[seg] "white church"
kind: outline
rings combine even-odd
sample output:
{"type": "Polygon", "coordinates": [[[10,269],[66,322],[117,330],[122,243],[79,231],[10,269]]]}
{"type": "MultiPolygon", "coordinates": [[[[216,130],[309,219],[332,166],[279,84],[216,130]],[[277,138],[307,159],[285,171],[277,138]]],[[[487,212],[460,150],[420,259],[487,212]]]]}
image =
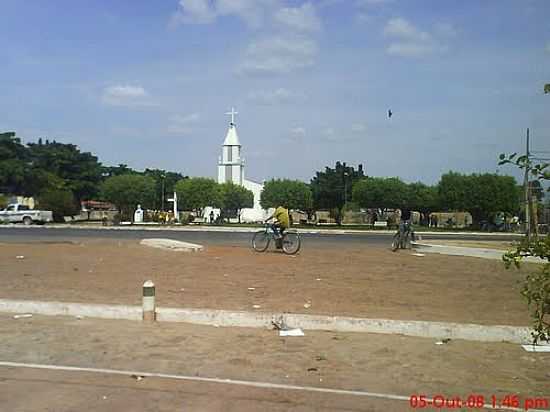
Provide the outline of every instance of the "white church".
{"type": "MultiPolygon", "coordinates": [[[[232,108],[231,112],[225,113],[231,116],[231,121],[222,148],[222,154],[219,158],[218,163],[218,183],[222,184],[230,181],[236,185],[242,186],[252,192],[254,196],[254,203],[253,208],[246,208],[241,210],[241,222],[256,222],[265,220],[269,215],[267,211],[261,207],[260,203],[261,193],[263,189],[263,184],[258,183],[245,179],[244,169],[245,165],[244,159],[241,156],[241,145],[238,137],[235,120],[235,115],[239,114],[232,108]]],[[[213,209],[216,217],[219,213],[219,210],[213,209]]],[[[204,210],[207,217],[211,210],[204,210]]]]}

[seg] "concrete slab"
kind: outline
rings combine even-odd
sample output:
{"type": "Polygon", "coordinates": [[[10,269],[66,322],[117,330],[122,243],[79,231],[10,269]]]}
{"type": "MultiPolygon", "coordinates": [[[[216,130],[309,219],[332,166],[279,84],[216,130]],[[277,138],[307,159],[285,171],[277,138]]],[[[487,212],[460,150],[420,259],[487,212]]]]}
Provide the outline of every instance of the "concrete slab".
{"type": "Polygon", "coordinates": [[[140,244],[146,246],[157,248],[166,249],[175,251],[192,252],[202,251],[204,246],[196,244],[169,239],[155,238],[151,238],[149,239],[144,239],[140,241],[140,244]]]}
{"type": "MultiPolygon", "coordinates": [[[[484,248],[464,247],[460,246],[442,245],[413,242],[413,248],[421,252],[430,253],[435,253],[447,255],[473,257],[495,260],[501,260],[505,251],[501,250],[484,248]]],[[[531,263],[546,263],[546,261],[542,259],[534,257],[526,257],[523,261],[531,263]]]]}

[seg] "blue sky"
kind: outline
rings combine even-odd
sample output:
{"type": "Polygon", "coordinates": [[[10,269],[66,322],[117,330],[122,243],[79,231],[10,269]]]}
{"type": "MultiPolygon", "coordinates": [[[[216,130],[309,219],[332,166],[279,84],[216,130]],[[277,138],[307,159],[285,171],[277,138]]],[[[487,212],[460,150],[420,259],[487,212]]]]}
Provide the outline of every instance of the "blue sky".
{"type": "MultiPolygon", "coordinates": [[[[236,121],[246,163],[246,177],[255,180],[286,177],[308,181],[319,170],[340,160],[355,165],[362,162],[369,176],[399,176],[405,180],[435,183],[444,171],[495,172],[498,153],[523,150],[525,129],[530,126],[534,149],[550,151],[550,96],[543,94],[543,84],[550,82],[550,2],[545,0],[321,0],[315,1],[253,0],[64,1],[0,0],[2,23],[0,27],[0,130],[15,130],[26,143],[42,137],[77,144],[82,150],[94,152],[105,165],[124,163],[139,170],[148,167],[168,169],[193,176],[217,176],[216,166],[229,118],[224,115],[233,105],[239,113],[236,121]],[[389,120],[386,113],[390,107],[394,114],[389,120]]],[[[511,168],[501,168],[500,173],[512,173],[511,168]]]]}

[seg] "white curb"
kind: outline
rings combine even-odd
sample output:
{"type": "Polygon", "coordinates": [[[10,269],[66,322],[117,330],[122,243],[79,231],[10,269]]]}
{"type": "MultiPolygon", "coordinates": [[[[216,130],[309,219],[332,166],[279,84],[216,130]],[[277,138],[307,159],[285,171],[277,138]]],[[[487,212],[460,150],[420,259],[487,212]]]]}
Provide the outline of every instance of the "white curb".
{"type": "MultiPolygon", "coordinates": [[[[156,308],[156,317],[157,321],[180,322],[213,326],[267,328],[272,328],[272,322],[282,320],[290,327],[299,327],[306,330],[320,330],[342,332],[352,332],[394,334],[437,339],[447,338],[489,342],[506,342],[527,344],[531,342],[531,329],[527,327],[498,325],[486,325],[440,322],[358,318],[335,316],[234,311],[199,309],[171,308],[156,308]]],[[[142,320],[142,307],[136,306],[25,301],[0,299],[0,312],[17,313],[30,313],[46,315],[63,315],[115,319],[142,320]]]]}

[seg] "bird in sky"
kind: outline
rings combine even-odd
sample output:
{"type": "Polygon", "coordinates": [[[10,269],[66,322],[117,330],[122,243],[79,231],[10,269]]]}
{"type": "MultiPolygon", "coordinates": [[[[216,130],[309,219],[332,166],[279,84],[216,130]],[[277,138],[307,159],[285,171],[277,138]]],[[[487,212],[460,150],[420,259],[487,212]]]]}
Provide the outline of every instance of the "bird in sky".
{"type": "Polygon", "coordinates": [[[393,114],[390,108],[388,111],[388,118],[391,118],[393,114]]]}

